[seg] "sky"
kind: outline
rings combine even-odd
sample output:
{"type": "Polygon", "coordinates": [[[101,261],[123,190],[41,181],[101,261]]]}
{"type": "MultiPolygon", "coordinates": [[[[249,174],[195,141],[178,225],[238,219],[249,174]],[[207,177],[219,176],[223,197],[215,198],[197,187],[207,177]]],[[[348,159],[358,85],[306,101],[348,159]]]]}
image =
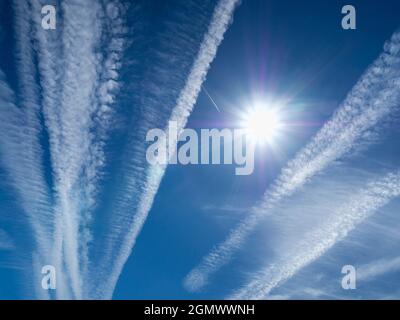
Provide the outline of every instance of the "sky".
{"type": "MultiPolygon", "coordinates": [[[[400,270],[399,239],[400,179],[398,143],[399,139],[400,71],[400,4],[394,0],[345,1],[233,0],[179,1],[71,0],[67,1],[17,0],[0,3],[0,299],[399,299],[400,270]],[[243,126],[255,129],[244,119],[256,105],[276,112],[281,124],[267,142],[255,142],[254,171],[248,175],[235,175],[236,164],[151,164],[146,158],[146,135],[152,128],[168,129],[173,120],[180,129],[237,129],[243,126]],[[56,7],[56,29],[43,30],[41,8],[48,3],[56,7]],[[356,10],[356,30],[343,30],[341,7],[350,3],[356,10]],[[355,266],[357,283],[355,290],[342,289],[342,266],[355,266]],[[55,266],[56,289],[42,288],[42,266],[55,266]]],[[[262,128],[274,126],[270,118],[257,114],[262,128]]]]}

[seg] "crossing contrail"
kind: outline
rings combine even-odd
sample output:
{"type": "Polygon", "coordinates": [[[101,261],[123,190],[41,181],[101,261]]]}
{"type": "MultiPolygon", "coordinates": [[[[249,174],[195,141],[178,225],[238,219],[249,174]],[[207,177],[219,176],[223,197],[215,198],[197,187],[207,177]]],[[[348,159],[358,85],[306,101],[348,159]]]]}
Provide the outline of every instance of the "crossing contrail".
{"type": "Polygon", "coordinates": [[[268,266],[254,277],[242,288],[238,290],[229,298],[234,299],[260,299],[264,298],[275,288],[289,279],[302,269],[323,255],[328,250],[344,238],[363,221],[400,194],[400,171],[396,171],[388,174],[371,182],[364,188],[351,197],[350,201],[341,207],[321,226],[312,231],[296,244],[292,250],[286,254],[283,260],[268,266]]]}
{"type": "Polygon", "coordinates": [[[335,161],[349,153],[357,142],[363,139],[364,135],[381,121],[391,114],[392,110],[400,105],[400,93],[398,89],[400,82],[400,33],[396,32],[384,47],[384,51],[377,59],[365,72],[332,117],[311,140],[282,170],[280,175],[270,189],[266,191],[261,201],[252,210],[249,216],[230,232],[226,240],[216,246],[201,261],[185,278],[184,284],[187,289],[193,291],[197,290],[204,286],[212,275],[229,261],[237,249],[242,245],[246,238],[263,218],[271,213],[275,205],[291,195],[309,181],[312,177],[325,169],[335,161]]]}
{"type": "MultiPolygon", "coordinates": [[[[211,63],[214,59],[216,55],[218,47],[223,39],[224,34],[231,22],[234,10],[239,1],[236,0],[220,0],[215,9],[209,26],[182,90],[181,90],[169,120],[177,123],[179,133],[185,126],[188,118],[194,106],[211,63]]],[[[155,196],[167,166],[150,165],[149,167],[143,169],[146,173],[145,182],[140,186],[135,185],[136,177],[132,176],[128,184],[128,189],[126,192],[127,199],[122,199],[121,203],[122,209],[127,205],[131,192],[139,192],[143,190],[140,196],[138,204],[134,213],[130,213],[132,217],[125,222],[129,227],[127,233],[123,235],[117,254],[113,259],[111,272],[108,273],[107,281],[104,286],[97,288],[97,297],[105,299],[110,299],[121,271],[129,256],[151,208],[155,196]]],[[[109,251],[108,256],[114,253],[109,251]]],[[[117,229],[125,226],[118,226],[117,229]]]]}
{"type": "Polygon", "coordinates": [[[56,199],[54,222],[54,241],[49,242],[53,252],[52,264],[56,266],[58,274],[57,298],[69,298],[67,283],[71,284],[74,298],[83,298],[87,295],[82,288],[87,276],[88,254],[88,242],[91,236],[89,226],[90,216],[96,201],[97,186],[105,160],[103,148],[108,134],[115,93],[119,86],[118,82],[120,62],[124,45],[124,24],[119,1],[70,1],[62,3],[63,19],[63,27],[49,32],[41,27],[41,16],[31,12],[39,12],[45,2],[40,0],[29,0],[33,10],[24,13],[28,16],[32,15],[34,33],[38,46],[38,62],[44,118],[49,138],[51,161],[56,199]],[[96,47],[103,42],[101,54],[96,53],[96,47]]]}

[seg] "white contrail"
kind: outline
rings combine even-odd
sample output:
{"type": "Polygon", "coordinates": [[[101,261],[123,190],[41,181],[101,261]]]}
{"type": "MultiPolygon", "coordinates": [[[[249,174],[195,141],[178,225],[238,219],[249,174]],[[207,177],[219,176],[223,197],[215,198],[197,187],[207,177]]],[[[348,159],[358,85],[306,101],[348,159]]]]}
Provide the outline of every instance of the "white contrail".
{"type": "Polygon", "coordinates": [[[5,139],[3,146],[9,146],[4,151],[4,156],[9,158],[7,165],[21,197],[26,198],[22,203],[27,214],[33,217],[31,222],[35,225],[34,229],[39,232],[38,237],[42,238],[43,248],[48,240],[48,231],[42,227],[49,225],[46,221],[51,214],[49,192],[44,179],[42,164],[42,150],[40,144],[40,122],[39,117],[40,107],[37,97],[37,88],[35,84],[35,73],[31,43],[29,36],[30,28],[29,16],[25,15],[26,9],[26,3],[15,1],[14,5],[16,17],[15,30],[17,37],[17,47],[16,56],[18,60],[18,77],[20,85],[20,109],[15,104],[14,94],[6,83],[4,74],[0,71],[0,76],[2,83],[2,99],[4,103],[2,111],[7,114],[1,119],[9,119],[2,122],[2,135],[5,139]],[[24,150],[19,152],[18,148],[24,150]]]}
{"type": "Polygon", "coordinates": [[[31,40],[29,36],[31,32],[30,22],[30,15],[25,13],[29,10],[27,2],[14,1],[13,6],[15,15],[16,51],[19,91],[18,89],[18,109],[11,90],[6,84],[4,74],[0,72],[2,92],[1,103],[2,122],[1,127],[1,149],[3,163],[17,192],[21,206],[28,218],[28,222],[32,227],[37,252],[32,253],[37,256],[38,261],[43,265],[50,263],[49,245],[52,241],[53,226],[50,222],[52,214],[50,191],[46,184],[42,162],[43,154],[40,142],[41,129],[39,116],[40,108],[38,101],[38,90],[35,80],[36,73],[31,40]]]}
{"type": "MultiPolygon", "coordinates": [[[[120,87],[119,79],[123,53],[126,45],[126,32],[124,12],[127,8],[118,1],[113,1],[103,0],[104,13],[102,21],[102,44],[104,51],[97,67],[100,71],[95,94],[97,100],[93,102],[96,108],[93,118],[94,120],[91,130],[94,135],[90,145],[88,158],[84,165],[82,180],[82,196],[81,223],[80,246],[81,262],[82,266],[81,270],[86,283],[91,276],[88,272],[89,262],[89,243],[92,237],[90,229],[91,215],[95,207],[98,185],[106,159],[104,152],[104,145],[106,144],[113,120],[114,110],[113,111],[115,97],[120,87]]],[[[85,298],[91,295],[87,286],[84,293],[85,298]]]]}
{"type": "MultiPolygon", "coordinates": [[[[178,133],[183,129],[192,110],[208,70],[217,52],[218,47],[222,40],[225,32],[231,22],[234,10],[238,2],[237,0],[220,0],[215,9],[211,22],[201,44],[199,51],[187,79],[184,87],[181,91],[171,115],[170,121],[176,121],[178,125],[178,133]]],[[[140,232],[149,212],[166,168],[166,166],[149,166],[146,170],[146,179],[143,187],[144,193],[140,198],[139,203],[133,217],[127,223],[129,227],[129,232],[123,238],[121,246],[117,255],[112,264],[112,268],[107,278],[108,280],[103,287],[97,288],[97,293],[101,298],[108,299],[112,297],[112,294],[121,271],[135,244],[136,239],[140,232]]],[[[128,183],[129,189],[128,193],[136,189],[135,184],[135,177],[132,177],[130,182],[128,183]]]]}
{"type": "Polygon", "coordinates": [[[214,100],[204,86],[202,86],[202,88],[212,103],[218,112],[220,112],[220,110],[218,106],[217,105],[214,100]]]}
{"type": "Polygon", "coordinates": [[[389,115],[392,110],[399,105],[400,99],[400,62],[399,58],[400,42],[400,33],[396,32],[384,47],[384,51],[372,65],[365,72],[333,116],[301,151],[283,169],[280,175],[269,190],[265,193],[262,202],[253,208],[250,216],[244,220],[234,229],[230,233],[227,239],[214,248],[211,252],[202,259],[201,263],[188,274],[184,282],[186,288],[193,291],[198,290],[206,284],[210,276],[228,262],[234,253],[242,244],[247,236],[257,225],[262,218],[271,213],[271,209],[283,199],[289,196],[305,184],[310,179],[338,159],[351,151],[355,143],[363,138],[366,133],[380,121],[389,115]]]}
{"type": "Polygon", "coordinates": [[[281,284],[290,278],[303,268],[320,257],[338,242],[346,237],[349,232],[379,209],[388,203],[394,198],[400,196],[400,171],[396,171],[388,174],[382,178],[370,183],[363,189],[353,196],[349,202],[340,208],[320,227],[312,231],[289,252],[285,256],[282,263],[278,262],[265,268],[263,271],[258,274],[246,285],[233,294],[230,298],[235,299],[262,299],[273,289],[281,284]]]}
{"type": "MultiPolygon", "coordinates": [[[[91,146],[90,155],[90,160],[85,167],[83,185],[86,202],[86,215],[84,223],[88,224],[91,220],[90,214],[95,206],[95,198],[97,194],[97,186],[105,162],[104,147],[108,137],[114,113],[113,107],[115,98],[120,86],[119,80],[123,54],[126,44],[126,32],[124,12],[127,9],[118,1],[103,0],[103,4],[105,8],[103,23],[103,29],[107,29],[108,35],[103,37],[102,41],[104,44],[105,50],[102,61],[99,63],[102,67],[96,91],[97,101],[98,106],[95,115],[95,119],[96,138],[91,146]]],[[[89,258],[89,253],[88,244],[92,236],[89,231],[89,226],[83,225],[83,232],[81,241],[83,260],[83,272],[87,277],[89,258]]]]}
{"type": "MultiPolygon", "coordinates": [[[[56,30],[43,30],[41,23],[41,15],[37,14],[46,3],[44,0],[30,0],[31,10],[25,12],[26,17],[30,15],[33,21],[34,35],[37,41],[38,54],[37,56],[39,75],[39,79],[41,86],[42,108],[49,139],[51,163],[53,169],[58,160],[57,155],[61,154],[61,126],[60,115],[61,117],[60,103],[62,67],[62,50],[60,41],[61,35],[60,28],[56,26],[56,30]]],[[[58,298],[71,298],[66,289],[64,266],[62,262],[63,247],[62,222],[62,212],[57,208],[52,219],[54,225],[53,240],[51,243],[51,263],[56,269],[58,274],[56,294],[58,298]]]]}
{"type": "MultiPolygon", "coordinates": [[[[54,100],[50,100],[45,109],[46,122],[51,138],[51,148],[54,179],[54,186],[57,197],[56,213],[61,216],[56,222],[58,239],[56,241],[57,248],[61,245],[65,260],[64,261],[73,292],[75,298],[82,298],[82,283],[79,256],[79,239],[81,207],[79,196],[79,183],[84,167],[88,160],[92,138],[90,132],[91,118],[96,110],[96,105],[93,100],[92,95],[96,88],[98,77],[95,49],[100,39],[100,28],[98,16],[101,11],[100,4],[96,1],[81,1],[73,0],[62,3],[63,18],[62,41],[62,53],[61,57],[63,66],[61,82],[61,89],[59,93],[59,105],[52,109],[54,100]]],[[[50,82],[53,74],[49,73],[44,79],[50,82]]],[[[63,262],[59,260],[56,265],[61,268],[63,262]]],[[[47,87],[50,92],[55,87],[47,87]]],[[[41,70],[45,73],[49,70],[41,70]]]]}
{"type": "MultiPolygon", "coordinates": [[[[49,135],[55,189],[57,197],[55,224],[55,241],[53,247],[57,269],[62,271],[65,263],[67,274],[66,281],[69,277],[75,298],[83,298],[86,294],[82,287],[88,263],[88,243],[90,236],[88,225],[94,205],[100,171],[105,163],[103,149],[108,132],[114,96],[118,88],[118,75],[124,42],[123,36],[125,31],[119,1],[83,1],[70,1],[62,3],[63,32],[43,30],[40,23],[40,16],[35,15],[36,35],[39,49],[38,56],[45,122],[49,135]],[[102,54],[96,53],[96,48],[100,42],[104,43],[102,54]]],[[[37,0],[31,0],[34,10],[38,11],[45,2],[37,0]]],[[[57,298],[65,298],[65,288],[60,284],[57,289],[57,298]]]]}
{"type": "MultiPolygon", "coordinates": [[[[50,254],[48,247],[51,242],[52,228],[50,221],[51,213],[50,201],[48,191],[41,170],[40,159],[37,159],[41,151],[39,147],[36,143],[36,137],[32,134],[36,131],[28,123],[26,113],[14,104],[14,100],[13,91],[7,86],[3,72],[0,69],[0,117],[2,120],[0,127],[0,160],[4,169],[6,170],[8,178],[17,193],[17,198],[22,209],[26,214],[28,223],[31,225],[33,232],[33,238],[36,244],[36,252],[33,252],[37,259],[37,263],[43,265],[50,263],[50,254]]],[[[33,276],[33,286],[37,286],[37,277],[33,276]]]]}

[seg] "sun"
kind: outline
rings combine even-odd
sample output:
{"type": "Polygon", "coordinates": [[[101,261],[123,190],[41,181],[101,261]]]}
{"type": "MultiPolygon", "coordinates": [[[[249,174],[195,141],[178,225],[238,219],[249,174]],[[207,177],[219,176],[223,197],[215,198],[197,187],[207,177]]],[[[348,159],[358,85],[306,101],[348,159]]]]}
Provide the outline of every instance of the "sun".
{"type": "Polygon", "coordinates": [[[257,105],[257,106],[250,108],[247,113],[244,114],[242,125],[245,131],[245,133],[253,142],[260,143],[270,143],[274,141],[279,134],[283,126],[280,113],[278,108],[270,107],[262,105],[257,105]]]}

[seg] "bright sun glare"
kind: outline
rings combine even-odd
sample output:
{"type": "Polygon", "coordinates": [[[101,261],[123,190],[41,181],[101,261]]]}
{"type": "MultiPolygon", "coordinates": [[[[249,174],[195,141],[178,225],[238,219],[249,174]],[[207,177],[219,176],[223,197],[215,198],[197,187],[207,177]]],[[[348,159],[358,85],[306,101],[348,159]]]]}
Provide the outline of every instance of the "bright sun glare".
{"type": "Polygon", "coordinates": [[[277,109],[262,107],[258,107],[256,108],[252,108],[244,117],[244,121],[243,126],[245,130],[247,136],[249,136],[254,142],[261,143],[267,142],[271,144],[278,134],[282,124],[279,112],[277,109]]]}

